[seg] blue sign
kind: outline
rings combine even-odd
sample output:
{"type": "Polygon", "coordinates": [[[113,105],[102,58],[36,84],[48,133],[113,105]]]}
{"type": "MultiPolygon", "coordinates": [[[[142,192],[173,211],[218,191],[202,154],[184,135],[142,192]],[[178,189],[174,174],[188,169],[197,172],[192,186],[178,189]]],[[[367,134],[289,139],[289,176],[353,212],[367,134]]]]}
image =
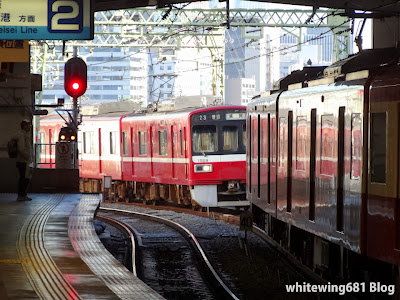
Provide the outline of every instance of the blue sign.
{"type": "Polygon", "coordinates": [[[91,0],[31,0],[24,3],[24,6],[14,0],[0,0],[0,39],[25,40],[40,40],[44,39],[51,40],[68,40],[93,39],[93,14],[91,10],[91,0]]]}
{"type": "Polygon", "coordinates": [[[83,5],[82,0],[67,1],[55,0],[48,0],[48,19],[47,28],[50,33],[81,33],[83,28],[83,5]]]}

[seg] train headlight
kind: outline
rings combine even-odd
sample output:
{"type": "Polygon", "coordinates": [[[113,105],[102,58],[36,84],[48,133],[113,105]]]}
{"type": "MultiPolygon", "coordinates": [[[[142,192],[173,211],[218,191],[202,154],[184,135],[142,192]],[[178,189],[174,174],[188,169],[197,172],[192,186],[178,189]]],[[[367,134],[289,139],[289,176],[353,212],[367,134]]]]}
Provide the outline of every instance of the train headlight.
{"type": "Polygon", "coordinates": [[[75,135],[71,135],[71,138],[70,136],[71,141],[75,141],[76,138],[75,135]]]}
{"type": "Polygon", "coordinates": [[[61,140],[65,140],[66,137],[63,133],[60,137],[61,140]]]}
{"type": "Polygon", "coordinates": [[[195,165],[194,170],[195,173],[201,173],[212,172],[213,170],[213,166],[210,164],[197,164],[199,165],[195,165]]]}

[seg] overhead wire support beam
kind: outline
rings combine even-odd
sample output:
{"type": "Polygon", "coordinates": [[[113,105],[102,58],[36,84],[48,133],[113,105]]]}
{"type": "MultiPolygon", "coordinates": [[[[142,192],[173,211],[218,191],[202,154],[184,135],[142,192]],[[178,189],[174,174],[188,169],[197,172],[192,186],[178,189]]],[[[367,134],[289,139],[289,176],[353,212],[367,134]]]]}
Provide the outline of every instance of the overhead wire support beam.
{"type": "MultiPolygon", "coordinates": [[[[164,8],[140,8],[121,10],[103,11],[94,13],[94,30],[95,34],[93,40],[66,41],[65,53],[70,54],[73,47],[91,48],[98,47],[157,48],[161,49],[202,48],[209,49],[213,58],[213,67],[220,78],[222,77],[225,48],[225,32],[228,19],[230,27],[243,27],[242,32],[251,34],[244,34],[243,39],[257,40],[263,37],[263,31],[264,27],[291,28],[326,28],[328,33],[331,29],[335,42],[335,61],[346,56],[350,47],[349,28],[350,19],[341,15],[345,10],[311,9],[301,10],[229,9],[181,9],[171,6],[164,8]],[[187,43],[188,38],[193,38],[196,43],[187,43]],[[252,34],[259,31],[258,35],[252,34]]],[[[64,41],[31,41],[33,72],[37,71],[40,62],[47,62],[53,66],[59,63],[65,62],[65,56],[58,49],[62,49],[64,41]]],[[[300,36],[299,46],[308,41],[302,41],[300,36]]],[[[44,66],[41,74],[46,74],[44,66]]],[[[56,69],[56,74],[60,71],[56,69]]]]}
{"type": "MultiPolygon", "coordinates": [[[[244,27],[261,28],[265,27],[298,28],[313,28],[317,27],[324,28],[332,27],[328,20],[332,14],[332,10],[313,9],[303,10],[269,10],[251,9],[247,10],[229,9],[229,17],[226,9],[180,9],[161,8],[157,9],[149,8],[135,8],[137,9],[98,12],[94,14],[95,36],[93,40],[68,41],[68,45],[87,47],[95,46],[102,47],[168,47],[187,47],[179,41],[186,37],[195,35],[199,37],[225,33],[221,30],[225,25],[228,18],[230,27],[244,27]],[[169,12],[168,18],[163,17],[169,12]]],[[[343,23],[335,29],[340,32],[350,27],[348,22],[344,22],[347,18],[339,17],[343,23]]],[[[62,42],[53,41],[48,44],[57,44],[62,42]]],[[[340,9],[335,15],[342,13],[340,9]]]]}
{"type": "MultiPolygon", "coordinates": [[[[189,26],[217,26],[223,24],[227,19],[227,11],[225,8],[209,9],[173,9],[169,14],[169,18],[162,18],[170,8],[160,8],[156,9],[150,8],[135,8],[137,9],[115,11],[99,12],[95,14],[94,19],[95,25],[130,25],[153,26],[169,26],[172,24],[176,26],[182,25],[189,26]]],[[[332,13],[332,10],[322,9],[288,10],[278,9],[229,9],[229,14],[230,26],[235,27],[240,27],[252,25],[260,27],[328,27],[326,16],[332,13]]],[[[338,10],[337,14],[345,12],[343,10],[338,10]]]]}

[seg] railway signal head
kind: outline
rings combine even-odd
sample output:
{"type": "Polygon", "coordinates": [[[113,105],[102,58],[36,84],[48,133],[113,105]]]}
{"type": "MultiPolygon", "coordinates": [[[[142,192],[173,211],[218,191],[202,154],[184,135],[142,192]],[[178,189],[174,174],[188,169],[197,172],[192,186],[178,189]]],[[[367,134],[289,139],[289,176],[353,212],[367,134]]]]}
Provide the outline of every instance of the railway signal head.
{"type": "Polygon", "coordinates": [[[68,60],[65,65],[64,74],[64,86],[65,90],[69,96],[76,98],[81,96],[85,93],[87,86],[87,67],[85,62],[81,58],[75,57],[68,60]]]}
{"type": "Polygon", "coordinates": [[[68,126],[66,127],[62,127],[60,130],[59,137],[59,141],[72,142],[76,141],[77,137],[76,134],[76,130],[68,126]]]}

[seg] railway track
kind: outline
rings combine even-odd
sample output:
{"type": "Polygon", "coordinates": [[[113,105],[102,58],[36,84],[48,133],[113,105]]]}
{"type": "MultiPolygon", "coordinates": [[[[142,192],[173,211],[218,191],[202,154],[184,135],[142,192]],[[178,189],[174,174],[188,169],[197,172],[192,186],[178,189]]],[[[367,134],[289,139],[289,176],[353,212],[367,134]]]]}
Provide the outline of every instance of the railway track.
{"type": "MultiPolygon", "coordinates": [[[[244,238],[244,233],[240,231],[238,225],[219,220],[222,217],[215,214],[215,218],[207,217],[204,213],[175,210],[161,210],[157,207],[152,207],[141,205],[127,205],[119,203],[102,203],[100,207],[126,210],[171,220],[189,229],[196,238],[208,260],[220,278],[238,299],[263,299],[267,297],[274,299],[321,299],[335,299],[335,295],[327,294],[315,294],[306,293],[294,295],[286,291],[286,286],[304,282],[312,284],[318,283],[307,274],[303,273],[293,262],[288,261],[286,256],[275,250],[275,247],[266,242],[264,238],[254,232],[248,232],[246,242],[244,238]]],[[[168,299],[177,299],[167,293],[162,295],[168,299]]],[[[162,235],[157,241],[158,237],[154,236],[156,246],[162,239],[162,235]]],[[[161,255],[179,257],[165,251],[161,255]]],[[[159,271],[165,268],[170,269],[170,265],[160,266],[159,271]]],[[[144,252],[148,252],[149,248],[141,247],[144,252]]],[[[173,278],[172,274],[167,274],[167,278],[173,278]]],[[[180,248],[175,240],[176,248],[180,248]]],[[[204,297],[200,299],[212,299],[204,297]]],[[[221,299],[214,296],[214,299],[221,299]]]]}
{"type": "Polygon", "coordinates": [[[135,253],[131,254],[129,260],[133,263],[128,268],[152,288],[168,299],[239,299],[227,286],[214,269],[197,239],[189,230],[180,224],[159,216],[123,210],[101,208],[97,214],[97,218],[128,233],[135,253]]]}

